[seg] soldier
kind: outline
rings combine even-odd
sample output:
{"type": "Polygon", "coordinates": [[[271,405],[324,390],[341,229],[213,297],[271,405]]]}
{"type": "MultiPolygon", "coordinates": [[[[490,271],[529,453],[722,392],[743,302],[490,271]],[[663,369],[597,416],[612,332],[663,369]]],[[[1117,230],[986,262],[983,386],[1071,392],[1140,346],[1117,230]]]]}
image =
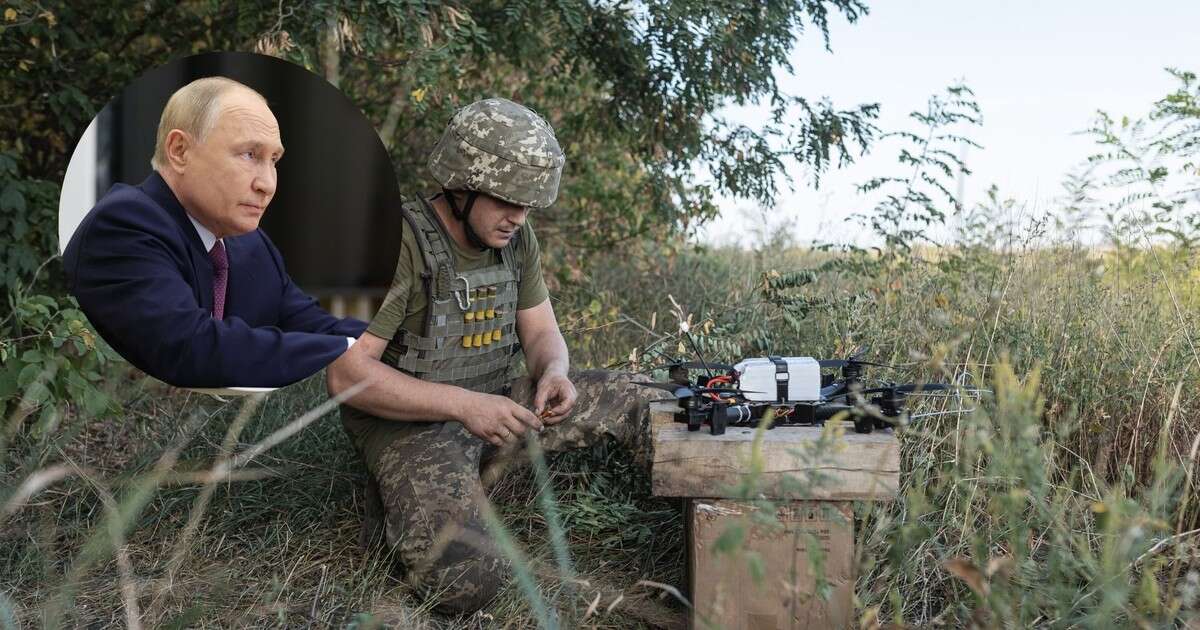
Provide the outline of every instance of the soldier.
{"type": "MultiPolygon", "coordinates": [[[[582,447],[611,436],[640,451],[645,430],[644,395],[628,385],[633,376],[601,371],[568,372],[568,354],[542,277],[538,241],[526,219],[532,209],[549,207],[556,199],[564,157],[550,125],[534,112],[508,100],[493,98],[470,104],[456,113],[431,154],[428,167],[443,190],[429,198],[419,197],[403,206],[405,228],[394,280],[381,309],[359,341],[327,370],[329,389],[334,395],[363,380],[372,383],[342,406],[343,423],[369,470],[368,504],[381,501],[385,539],[407,571],[409,581],[445,613],[473,612],[485,606],[508,580],[510,567],[493,543],[479,511],[484,495],[480,467],[517,448],[528,431],[536,431],[545,451],[582,447]],[[522,347],[529,375],[511,381],[508,366],[522,347]]],[[[364,521],[364,535],[371,536],[369,518],[364,521]]]]}

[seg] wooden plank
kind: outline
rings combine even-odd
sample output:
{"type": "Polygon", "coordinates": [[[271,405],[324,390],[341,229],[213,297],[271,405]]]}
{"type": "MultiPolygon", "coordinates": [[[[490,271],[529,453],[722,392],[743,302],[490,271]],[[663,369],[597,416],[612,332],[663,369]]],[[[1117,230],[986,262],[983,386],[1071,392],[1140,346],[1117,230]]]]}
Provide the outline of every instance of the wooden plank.
{"type": "Polygon", "coordinates": [[[651,470],[653,495],[660,496],[723,498],[745,498],[749,496],[812,500],[890,500],[895,498],[899,485],[899,444],[890,431],[859,435],[849,428],[840,436],[826,435],[823,441],[820,427],[779,427],[765,432],[757,458],[753,458],[755,429],[736,427],[719,436],[712,436],[707,429],[690,433],[683,423],[664,423],[661,411],[654,420],[654,458],[651,470]],[[738,485],[754,488],[749,495],[738,485]]]}
{"type": "Polygon", "coordinates": [[[664,427],[671,427],[674,423],[674,412],[679,409],[674,403],[658,402],[653,402],[649,404],[652,434],[652,439],[657,439],[658,431],[664,427]]]}

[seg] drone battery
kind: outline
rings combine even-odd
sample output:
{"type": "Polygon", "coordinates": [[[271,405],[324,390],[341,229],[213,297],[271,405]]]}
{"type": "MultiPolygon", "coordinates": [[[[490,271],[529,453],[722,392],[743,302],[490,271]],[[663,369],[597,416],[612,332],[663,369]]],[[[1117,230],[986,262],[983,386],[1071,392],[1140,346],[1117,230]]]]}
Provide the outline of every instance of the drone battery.
{"type": "Polygon", "coordinates": [[[739,388],[745,392],[745,399],[757,402],[783,402],[816,401],[820,400],[821,377],[819,362],[811,357],[769,357],[747,359],[735,365],[734,369],[739,373],[739,388]]]}

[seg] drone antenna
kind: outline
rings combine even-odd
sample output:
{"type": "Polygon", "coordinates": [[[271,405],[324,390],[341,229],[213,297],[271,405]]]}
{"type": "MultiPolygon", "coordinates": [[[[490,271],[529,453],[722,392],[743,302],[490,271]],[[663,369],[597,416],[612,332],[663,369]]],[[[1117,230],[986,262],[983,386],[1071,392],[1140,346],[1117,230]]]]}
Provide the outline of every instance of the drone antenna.
{"type": "Polygon", "coordinates": [[[709,367],[693,338],[690,335],[687,324],[683,323],[680,328],[681,331],[688,340],[693,349],[700,361],[706,373],[710,376],[714,372],[709,367]]]}

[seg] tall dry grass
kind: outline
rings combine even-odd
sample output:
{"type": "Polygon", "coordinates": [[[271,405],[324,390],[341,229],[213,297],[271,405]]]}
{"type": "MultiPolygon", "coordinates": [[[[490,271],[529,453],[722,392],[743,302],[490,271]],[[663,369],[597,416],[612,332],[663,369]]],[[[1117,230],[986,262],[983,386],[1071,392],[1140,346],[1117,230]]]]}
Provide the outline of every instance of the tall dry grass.
{"type": "MultiPolygon", "coordinates": [[[[564,327],[577,364],[644,369],[691,352],[678,336],[677,319],[691,317],[693,335],[707,359],[724,360],[771,353],[836,357],[861,344],[870,345],[873,358],[901,368],[878,376],[896,380],[950,379],[991,389],[975,413],[928,416],[902,430],[902,499],[891,505],[858,507],[859,608],[865,623],[1082,627],[1169,625],[1191,619],[1200,580],[1193,566],[1198,522],[1193,468],[1197,453],[1197,281],[1189,254],[1171,250],[1117,251],[1055,243],[1035,234],[1014,238],[1006,248],[972,247],[920,252],[927,260],[874,270],[843,255],[797,249],[689,251],[651,268],[652,255],[600,261],[588,282],[558,292],[564,327]]],[[[507,476],[491,493],[494,519],[524,576],[480,617],[449,620],[431,615],[394,575],[385,552],[357,547],[361,469],[329,411],[319,384],[310,381],[248,406],[179,395],[141,384],[127,399],[124,416],[97,424],[70,417],[56,435],[15,437],[5,449],[0,625],[307,626],[477,627],[492,624],[609,627],[667,624],[681,609],[663,585],[683,588],[681,515],[676,503],[649,498],[645,473],[612,445],[553,457],[507,476]]],[[[930,398],[917,412],[938,411],[947,401],[930,398]]]]}
{"type": "MultiPolygon", "coordinates": [[[[621,365],[692,355],[675,334],[676,319],[687,317],[706,359],[728,361],[766,353],[834,357],[867,343],[874,359],[902,368],[874,375],[896,381],[944,380],[991,389],[972,414],[929,415],[903,430],[903,501],[860,509],[860,601],[867,623],[968,625],[1116,627],[1180,623],[1193,615],[1198,579],[1193,560],[1200,521],[1193,473],[1200,437],[1196,414],[1200,376],[1197,253],[1176,247],[1084,247],[1053,236],[1037,225],[1008,233],[1003,245],[917,250],[904,264],[797,249],[776,251],[696,250],[679,257],[656,274],[630,273],[619,264],[599,265],[588,294],[572,305],[574,341],[593,361],[621,365]],[[823,268],[781,295],[770,290],[771,279],[823,268]],[[586,300],[599,297],[608,310],[588,311],[586,300]]],[[[950,402],[931,398],[914,411],[935,412],[950,402]]]]}

